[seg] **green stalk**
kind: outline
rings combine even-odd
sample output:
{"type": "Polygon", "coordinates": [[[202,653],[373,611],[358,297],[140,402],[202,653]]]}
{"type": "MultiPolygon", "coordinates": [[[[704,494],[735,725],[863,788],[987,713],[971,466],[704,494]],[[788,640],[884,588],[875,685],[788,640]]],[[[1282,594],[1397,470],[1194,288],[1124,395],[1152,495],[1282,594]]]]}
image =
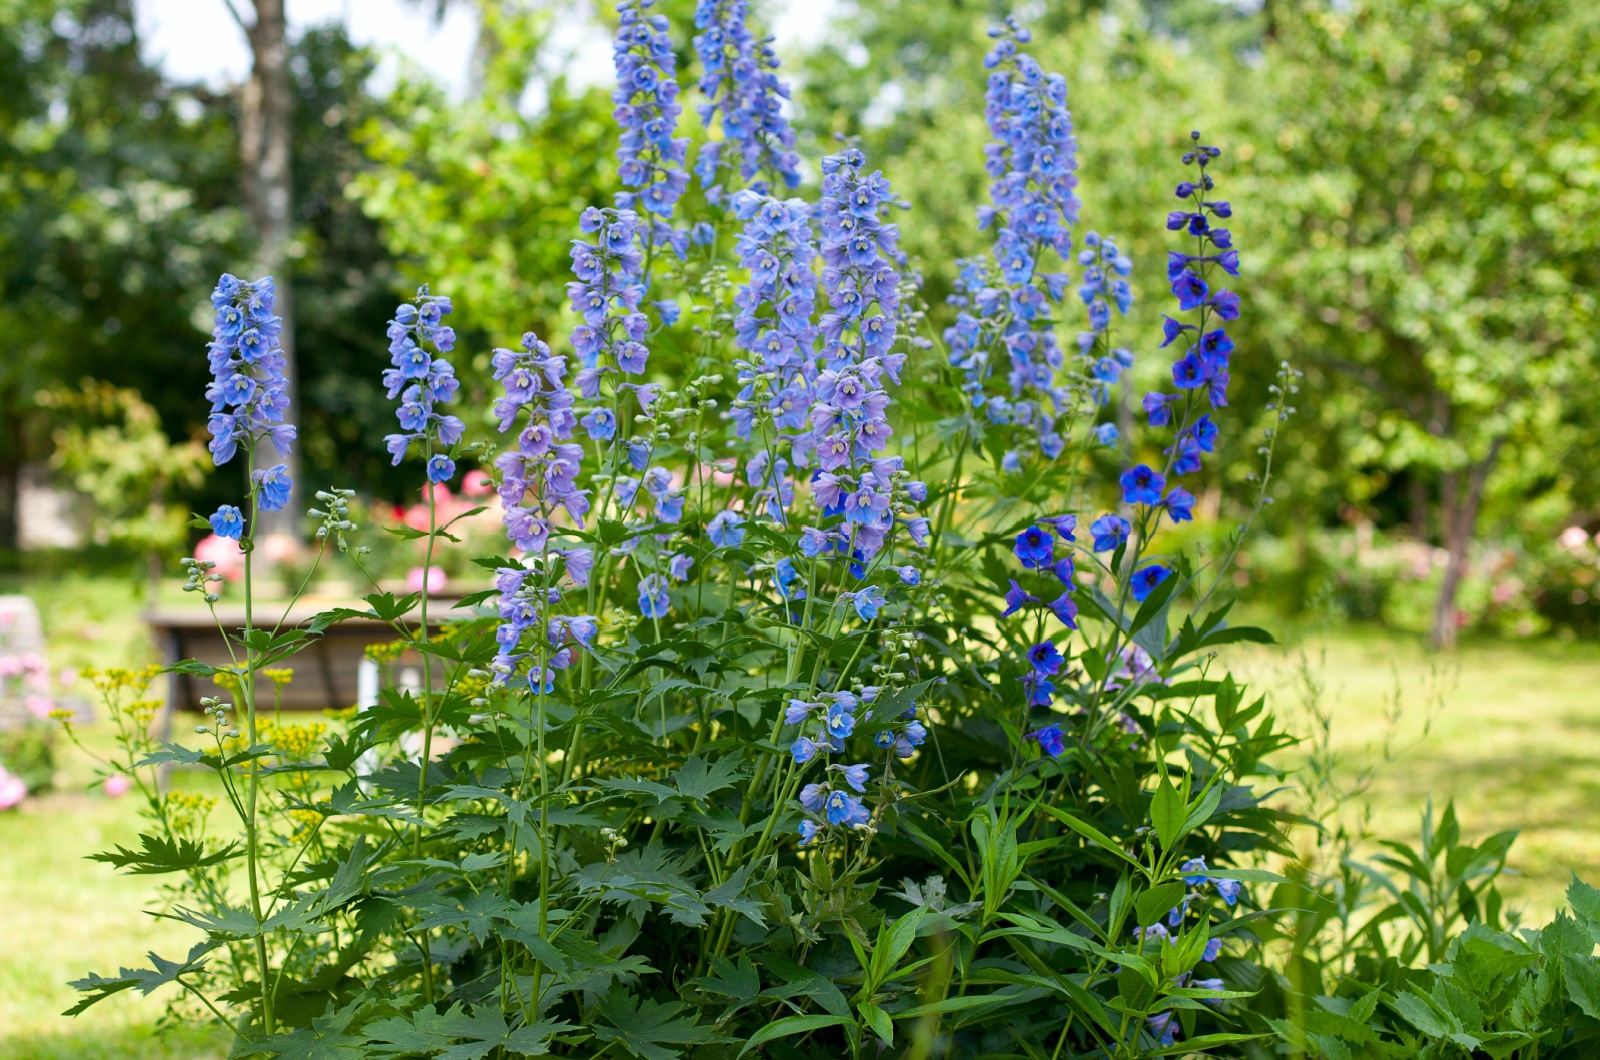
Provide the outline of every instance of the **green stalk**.
{"type": "MultiPolygon", "coordinates": [[[[254,533],[258,526],[260,512],[257,491],[251,482],[250,491],[252,546],[245,551],[244,573],[246,662],[240,682],[241,698],[245,704],[248,745],[253,748],[257,742],[257,716],[254,692],[256,653],[249,643],[253,628],[253,569],[254,533]]],[[[258,816],[259,774],[256,759],[248,762],[249,782],[246,804],[246,832],[248,877],[253,915],[259,931],[263,920],[258,862],[259,858],[258,816]]],[[[274,1032],[273,998],[269,989],[270,971],[265,934],[256,935],[256,950],[261,986],[263,1032],[269,1035],[274,1032]]],[[[246,447],[246,465],[253,469],[253,447],[246,447]]]]}

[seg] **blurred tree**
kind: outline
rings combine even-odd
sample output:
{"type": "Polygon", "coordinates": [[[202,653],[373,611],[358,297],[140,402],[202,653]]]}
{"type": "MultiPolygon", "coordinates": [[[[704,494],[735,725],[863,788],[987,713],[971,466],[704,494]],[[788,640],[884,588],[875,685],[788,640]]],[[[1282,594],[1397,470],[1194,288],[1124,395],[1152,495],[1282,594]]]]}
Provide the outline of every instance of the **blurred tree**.
{"type": "Polygon", "coordinates": [[[485,390],[491,346],[513,344],[525,330],[554,335],[565,318],[570,245],[578,213],[588,205],[609,200],[616,183],[612,155],[617,137],[607,91],[570,94],[563,78],[539,78],[549,13],[528,3],[485,4],[481,11],[494,46],[479,49],[487,61],[479,94],[453,105],[432,82],[403,79],[383,112],[365,123],[356,133],[373,164],[352,185],[349,192],[382,227],[385,243],[412,285],[427,282],[455,299],[459,352],[454,359],[466,385],[459,406],[477,412],[478,427],[492,422],[485,390]]]}
{"type": "Polygon", "coordinates": [[[100,542],[126,545],[144,558],[151,600],[167,559],[184,543],[189,519],[185,504],[173,502],[177,488],[197,486],[210,466],[210,453],[197,438],[174,444],[162,430],[159,415],[137,390],[86,379],[76,388],[58,388],[37,394],[38,404],[55,412],[60,424],[53,433],[55,449],[52,461],[93,504],[94,535],[100,542]]]}
{"type": "Polygon", "coordinates": [[[351,487],[397,501],[410,483],[391,466],[382,438],[393,429],[393,408],[378,380],[389,362],[385,324],[405,286],[386,247],[380,226],[346,190],[373,166],[354,137],[357,130],[385,115],[386,100],[374,95],[369,84],[377,61],[369,51],[353,46],[341,24],[309,29],[295,44],[288,64],[295,103],[293,115],[295,234],[291,246],[301,373],[298,420],[306,495],[334,486],[351,487]]]}
{"type": "Polygon", "coordinates": [[[0,335],[0,540],[0,554],[16,546],[18,483],[25,463],[45,458],[50,443],[33,398],[40,389],[88,375],[145,389],[163,421],[183,435],[204,412],[193,408],[207,376],[194,314],[213,278],[241,246],[242,218],[232,206],[234,163],[226,105],[206,92],[169,86],[139,58],[131,0],[16,0],[0,5],[0,335]]]}
{"type": "Polygon", "coordinates": [[[1257,266],[1272,308],[1259,325],[1276,346],[1311,364],[1329,390],[1347,395],[1327,408],[1359,431],[1343,452],[1350,471],[1371,468],[1406,477],[1411,491],[1414,526],[1426,526],[1424,505],[1437,505],[1438,540],[1448,552],[1433,622],[1433,643],[1452,647],[1457,629],[1455,595],[1492,478],[1510,485],[1508,501],[1521,507],[1560,485],[1573,432],[1570,405],[1587,402],[1595,382],[1595,243],[1600,223],[1600,11],[1555,0],[1364,0],[1348,4],[1305,3],[1278,11],[1276,43],[1265,53],[1263,105],[1249,115],[1261,148],[1256,184],[1236,196],[1250,199],[1271,250],[1257,266]]]}

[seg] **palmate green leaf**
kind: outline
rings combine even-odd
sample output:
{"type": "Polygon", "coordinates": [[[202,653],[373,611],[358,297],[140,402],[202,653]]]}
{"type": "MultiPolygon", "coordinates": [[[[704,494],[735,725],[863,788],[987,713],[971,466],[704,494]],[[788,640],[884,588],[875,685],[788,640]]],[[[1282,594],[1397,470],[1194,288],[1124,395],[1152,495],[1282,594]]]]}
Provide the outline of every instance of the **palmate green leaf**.
{"type": "Polygon", "coordinates": [[[312,1018],[309,1025],[285,1034],[276,1034],[248,1042],[236,1043],[230,1057],[241,1059],[255,1056],[272,1057],[281,1060],[362,1060],[369,1055],[365,1048],[367,1036],[349,1031],[351,1025],[361,1013],[363,1002],[355,1001],[330,1013],[312,1018]]]}
{"type": "Polygon", "coordinates": [[[379,1021],[365,1028],[371,1042],[368,1055],[379,1060],[423,1054],[445,1060],[479,1060],[497,1049],[521,1056],[547,1056],[551,1037],[572,1027],[566,1022],[543,1021],[511,1029],[504,1012],[484,1005],[469,1015],[458,1002],[442,1015],[431,1004],[407,1017],[395,1017],[379,1021]]]}
{"type": "Polygon", "coordinates": [[[740,954],[737,964],[722,956],[713,956],[711,962],[711,974],[690,980],[685,984],[705,992],[729,998],[742,1005],[753,1001],[761,994],[761,982],[759,974],[747,955],[740,954]]]}
{"type": "Polygon", "coordinates": [[[760,960],[763,967],[790,986],[801,988],[807,997],[829,1013],[848,1021],[851,1017],[851,1010],[847,999],[836,983],[821,972],[799,965],[780,957],[763,955],[760,960]]]}
{"type": "Polygon", "coordinates": [[[218,865],[240,854],[242,850],[237,843],[230,843],[221,849],[206,853],[202,845],[181,837],[175,842],[164,837],[140,834],[142,849],[136,853],[118,844],[117,850],[89,855],[89,859],[110,864],[131,874],[162,874],[218,865]]]}
{"type": "Polygon", "coordinates": [[[695,755],[690,755],[682,767],[671,775],[681,797],[697,800],[704,800],[716,792],[732,786],[740,775],[739,768],[743,756],[735,752],[709,762],[695,755]]]}
{"type": "Polygon", "coordinates": [[[709,1027],[699,1025],[695,1016],[678,1017],[686,1006],[677,1002],[660,1003],[652,999],[636,1000],[624,990],[616,989],[600,998],[596,1005],[604,1022],[594,1028],[596,1039],[618,1043],[643,1060],[671,1060],[681,1054],[673,1046],[711,1043],[723,1040],[709,1027]]]}
{"type": "Polygon", "coordinates": [[[162,986],[175,982],[184,974],[201,971],[207,962],[201,958],[218,944],[209,940],[196,943],[182,962],[169,961],[152,952],[146,954],[154,968],[149,969],[121,968],[117,977],[105,977],[92,973],[85,978],[69,983],[73,988],[87,995],[62,1014],[66,1016],[76,1016],[107,997],[129,989],[138,989],[141,994],[147,996],[162,986]]]}
{"type": "Polygon", "coordinates": [[[747,863],[739,869],[721,885],[704,893],[701,899],[708,907],[732,909],[762,927],[766,926],[762,903],[748,896],[749,879],[756,867],[754,863],[747,863]]]}

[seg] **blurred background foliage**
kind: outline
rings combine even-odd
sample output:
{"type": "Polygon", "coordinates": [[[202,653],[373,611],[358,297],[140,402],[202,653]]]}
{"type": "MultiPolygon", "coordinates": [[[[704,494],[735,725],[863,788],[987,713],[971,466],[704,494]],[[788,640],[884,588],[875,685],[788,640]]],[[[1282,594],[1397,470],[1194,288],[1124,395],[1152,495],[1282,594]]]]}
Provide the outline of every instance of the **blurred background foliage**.
{"type": "MultiPolygon", "coordinates": [[[[1424,628],[1591,634],[1600,628],[1600,461],[1595,328],[1600,191],[1600,9],[1560,0],[1060,0],[1020,5],[1042,63],[1067,74],[1080,148],[1082,227],[1117,235],[1135,259],[1137,304],[1122,336],[1138,355],[1152,352],[1165,292],[1164,229],[1175,148],[1193,126],[1222,145],[1253,312],[1236,357],[1239,415],[1259,415],[1276,362],[1287,358],[1307,373],[1304,407],[1280,446],[1278,500],[1239,575],[1240,589],[1290,613],[1322,601],[1347,617],[1424,628]]],[[[471,0],[480,30],[469,90],[457,99],[414,69],[378,89],[375,57],[332,24],[292,40],[294,234],[291,251],[307,487],[354,486],[372,501],[402,502],[410,470],[392,470],[381,445],[392,415],[376,379],[387,360],[383,325],[398,295],[425,281],[456,299],[467,418],[481,431],[489,351],[529,330],[558,337],[572,324],[563,292],[576,213],[615,191],[611,105],[601,77],[571,78],[552,37],[557,8],[534,0],[471,0]]],[[[54,470],[56,482],[88,494],[102,520],[127,518],[60,449],[67,389],[105,385],[135,390],[176,452],[203,435],[204,297],[218,271],[247,269],[253,235],[240,204],[239,95],[170,82],[141,58],[131,0],[0,0],[0,546],[0,563],[17,565],[17,499],[26,476],[54,470]]],[[[985,198],[982,51],[1005,5],[967,0],[838,0],[819,43],[803,51],[778,40],[808,158],[841,136],[858,138],[912,207],[901,218],[905,246],[925,276],[931,334],[946,324],[954,260],[984,249],[971,207],[985,198]]],[[[160,486],[169,504],[205,510],[233,485],[173,466],[160,486]]],[[[688,67],[692,2],[666,0],[681,58],[688,67]]],[[[1247,492],[1234,480],[1208,482],[1202,504],[1226,507],[1247,492]]],[[[1124,402],[1159,384],[1159,358],[1144,356],[1124,402]]],[[[692,353],[668,346],[651,363],[669,378],[692,353]]],[[[128,542],[130,567],[142,573],[149,544],[128,542]]],[[[1252,459],[1216,462],[1241,477],[1252,459]]],[[[130,492],[151,482],[122,474],[130,492]]]]}

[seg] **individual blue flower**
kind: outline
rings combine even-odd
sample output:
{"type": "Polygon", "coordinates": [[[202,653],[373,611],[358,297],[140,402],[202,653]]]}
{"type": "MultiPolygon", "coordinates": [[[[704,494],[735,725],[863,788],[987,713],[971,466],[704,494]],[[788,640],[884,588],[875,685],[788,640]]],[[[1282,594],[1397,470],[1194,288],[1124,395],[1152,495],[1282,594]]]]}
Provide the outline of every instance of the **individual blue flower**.
{"type": "Polygon", "coordinates": [[[921,572],[914,566],[906,565],[898,568],[897,572],[903,584],[914,587],[920,585],[921,581],[921,572]]]}
{"type": "Polygon", "coordinates": [[[1051,565],[1050,570],[1060,582],[1070,590],[1075,587],[1075,564],[1072,556],[1068,555],[1061,558],[1051,565]]]}
{"type": "Polygon", "coordinates": [[[1240,881],[1230,879],[1212,878],[1211,882],[1216,888],[1218,894],[1229,907],[1237,904],[1242,888],[1240,881]]]}
{"type": "Polygon", "coordinates": [[[601,408],[596,408],[581,418],[579,422],[589,435],[591,439],[604,441],[612,439],[615,435],[616,429],[616,417],[609,409],[601,408]]]}
{"type": "Polygon", "coordinates": [[[1192,512],[1195,499],[1191,493],[1182,487],[1174,487],[1162,502],[1170,517],[1175,523],[1192,520],[1192,512]]]}
{"type": "Polygon", "coordinates": [[[1119,430],[1115,424],[1108,422],[1099,425],[1093,430],[1098,442],[1102,445],[1109,446],[1114,446],[1119,438],[1119,430]]]}
{"type": "Polygon", "coordinates": [[[1165,477],[1142,463],[1122,473],[1120,480],[1123,491],[1123,502],[1129,504],[1155,504],[1159,502],[1165,485],[1165,477]]]}
{"type": "Polygon", "coordinates": [[[638,603],[641,614],[646,618],[657,619],[665,616],[670,609],[667,579],[659,574],[651,574],[641,579],[638,589],[638,603]]]}
{"type": "Polygon", "coordinates": [[[800,845],[804,846],[810,844],[821,831],[820,826],[808,819],[802,819],[798,826],[798,831],[801,837],[800,845]]]}
{"type": "Polygon", "coordinates": [[[1142,602],[1163,582],[1171,575],[1172,571],[1168,568],[1159,564],[1152,564],[1135,571],[1131,581],[1131,592],[1136,601],[1142,602]]]}
{"type": "Polygon", "coordinates": [[[676,553],[669,556],[667,565],[669,575],[678,582],[686,581],[695,561],[693,557],[682,553],[676,553]]]}
{"type": "Polygon", "coordinates": [[[436,454],[427,461],[426,468],[426,475],[429,481],[436,484],[448,482],[453,478],[456,470],[455,462],[445,454],[436,454]]]}
{"type": "Polygon", "coordinates": [[[1018,535],[1013,546],[1013,552],[1025,568],[1033,569],[1050,566],[1053,561],[1055,537],[1036,525],[1027,528],[1018,535]]]}
{"type": "Polygon", "coordinates": [[[847,766],[842,765],[830,767],[831,770],[840,773],[844,781],[857,792],[864,792],[870,768],[865,763],[847,766]]]}
{"type": "Polygon", "coordinates": [[[1171,1046],[1175,1043],[1178,1026],[1176,1013],[1168,1011],[1151,1016],[1146,1019],[1148,1032],[1157,1042],[1161,1046],[1171,1046]]]}
{"type": "Polygon", "coordinates": [[[828,544],[828,537],[822,531],[812,527],[804,527],[799,538],[799,547],[802,554],[808,558],[815,558],[825,550],[828,544]]]}
{"type": "Polygon", "coordinates": [[[1041,525],[1048,525],[1064,541],[1072,542],[1076,540],[1077,518],[1076,514],[1064,514],[1044,518],[1039,521],[1041,525]]]}
{"type": "Polygon", "coordinates": [[[877,618],[882,608],[887,602],[884,596],[882,589],[876,586],[869,586],[852,594],[852,603],[857,614],[864,621],[871,621],[877,618]]]}
{"type": "Polygon", "coordinates": [[[707,525],[707,534],[714,545],[720,548],[729,547],[738,547],[744,539],[745,532],[742,528],[743,520],[738,514],[730,510],[724,510],[713,517],[707,525]]]}
{"type": "Polygon", "coordinates": [[[1205,874],[1207,869],[1207,865],[1204,856],[1199,856],[1185,861],[1180,867],[1180,871],[1184,873],[1183,881],[1190,886],[1199,886],[1205,883],[1208,878],[1205,874]]]}
{"type": "Polygon", "coordinates": [[[1055,617],[1069,630],[1076,630],[1078,609],[1068,590],[1046,605],[1055,617]]]}
{"type": "Polygon", "coordinates": [[[802,807],[806,812],[816,814],[822,812],[824,801],[831,790],[827,784],[814,782],[806,785],[802,789],[798,798],[802,807]]]}
{"type": "Polygon", "coordinates": [[[1008,617],[1026,605],[1039,603],[1038,599],[1021,588],[1015,580],[1009,580],[1010,587],[1005,595],[1006,609],[1001,613],[1001,618],[1008,617]]]}
{"type": "Polygon", "coordinates": [[[823,716],[824,726],[829,736],[839,739],[844,739],[852,734],[856,721],[853,711],[853,705],[845,701],[835,701],[826,708],[823,716]]]}
{"type": "Polygon", "coordinates": [[[1028,701],[1031,706],[1047,707],[1051,705],[1055,692],[1054,684],[1044,675],[1031,671],[1022,678],[1022,684],[1028,695],[1028,701]]]}
{"type": "Polygon", "coordinates": [[[1201,960],[1205,962],[1215,962],[1221,954],[1222,939],[1218,938],[1211,938],[1207,942],[1202,955],[1201,960]]]}
{"type": "Polygon", "coordinates": [[[1061,756],[1065,749],[1063,733],[1058,724],[1051,724],[1038,730],[1026,734],[1026,738],[1037,742],[1043,752],[1053,759],[1061,756]]]}
{"type": "Polygon", "coordinates": [[[1177,400],[1174,396],[1159,392],[1151,392],[1145,394],[1142,400],[1142,405],[1148,416],[1148,424],[1153,427],[1169,425],[1171,416],[1171,404],[1177,400]]]}
{"type": "Polygon", "coordinates": [[[1127,520],[1117,515],[1108,513],[1095,520],[1091,525],[1092,545],[1095,552],[1112,551],[1122,546],[1131,531],[1131,526],[1127,520]]]}
{"type": "Polygon", "coordinates": [[[860,800],[840,790],[833,790],[823,802],[828,823],[838,826],[863,827],[869,822],[870,816],[860,800]]]}
{"type": "Polygon", "coordinates": [[[286,464],[279,464],[265,470],[258,469],[252,472],[252,480],[257,489],[258,505],[262,511],[282,510],[290,500],[291,481],[286,464]]]}
{"type": "Polygon", "coordinates": [[[797,588],[793,585],[799,578],[799,574],[792,560],[786,557],[778,560],[774,566],[774,580],[780,594],[787,600],[804,600],[807,594],[805,588],[797,588]]]}
{"type": "Polygon", "coordinates": [[[802,736],[794,741],[790,749],[792,755],[796,763],[803,764],[815,757],[819,746],[809,738],[802,736]]]}
{"type": "Polygon", "coordinates": [[[216,512],[209,517],[209,522],[214,532],[218,537],[237,540],[241,538],[244,527],[244,520],[241,510],[236,506],[223,504],[219,507],[216,512]]]}
{"type": "Polygon", "coordinates": [[[1031,647],[1028,651],[1027,656],[1030,667],[1037,673],[1053,674],[1059,671],[1063,658],[1057,646],[1052,641],[1045,641],[1031,647]]]}

